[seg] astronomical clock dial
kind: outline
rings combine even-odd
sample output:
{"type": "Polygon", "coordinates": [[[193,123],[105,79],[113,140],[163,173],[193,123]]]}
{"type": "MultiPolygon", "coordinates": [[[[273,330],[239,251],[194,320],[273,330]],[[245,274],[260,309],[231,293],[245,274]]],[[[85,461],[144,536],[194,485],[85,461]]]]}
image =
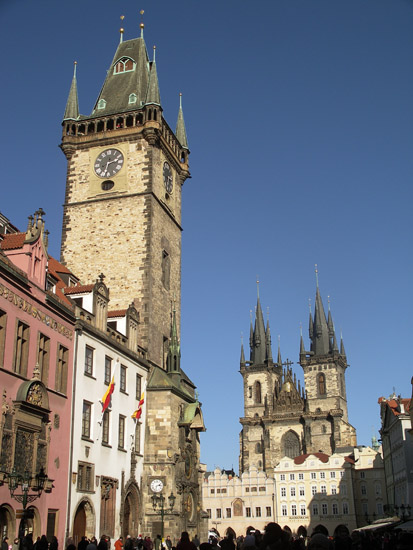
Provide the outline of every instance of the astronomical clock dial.
{"type": "Polygon", "coordinates": [[[165,188],[168,194],[172,193],[173,187],[173,177],[172,170],[169,163],[165,161],[163,167],[163,179],[165,188]]]}
{"type": "Polygon", "coordinates": [[[159,479],[155,479],[151,481],[150,486],[150,487],[153,492],[158,493],[162,491],[163,487],[164,486],[162,481],[159,479]]]}
{"type": "Polygon", "coordinates": [[[109,178],[114,176],[120,171],[123,166],[124,162],[124,158],[122,152],[116,149],[106,149],[99,154],[94,164],[94,170],[97,176],[103,178],[109,178]]]}

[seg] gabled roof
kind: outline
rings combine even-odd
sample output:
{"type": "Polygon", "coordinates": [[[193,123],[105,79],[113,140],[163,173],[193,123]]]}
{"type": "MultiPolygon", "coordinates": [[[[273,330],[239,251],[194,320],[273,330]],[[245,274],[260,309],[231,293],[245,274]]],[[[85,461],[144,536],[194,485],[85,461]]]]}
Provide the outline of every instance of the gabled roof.
{"type": "Polygon", "coordinates": [[[50,256],[49,255],[48,267],[50,272],[59,273],[64,273],[73,275],[73,274],[69,269],[54,258],[50,256]]]}
{"type": "Polygon", "coordinates": [[[409,414],[411,399],[409,398],[391,399],[387,400],[381,396],[377,402],[381,405],[387,405],[389,410],[393,413],[394,416],[398,416],[401,414],[409,414]],[[400,403],[404,405],[404,413],[400,409],[400,403]]]}
{"type": "Polygon", "coordinates": [[[108,311],[108,318],[123,317],[126,315],[127,311],[126,309],[121,309],[123,310],[118,310],[108,311]]]}
{"type": "Polygon", "coordinates": [[[321,462],[326,463],[328,462],[330,457],[326,454],[325,453],[315,452],[317,453],[313,453],[300,455],[294,458],[294,463],[298,465],[304,463],[310,456],[314,456],[320,460],[321,462]]]}

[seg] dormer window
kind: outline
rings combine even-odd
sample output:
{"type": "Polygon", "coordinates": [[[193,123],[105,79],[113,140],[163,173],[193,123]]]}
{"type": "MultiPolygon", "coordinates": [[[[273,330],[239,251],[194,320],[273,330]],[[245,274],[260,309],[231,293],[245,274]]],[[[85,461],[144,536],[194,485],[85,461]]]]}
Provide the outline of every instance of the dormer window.
{"type": "Polygon", "coordinates": [[[137,101],[137,95],[134,93],[133,93],[129,95],[129,104],[135,104],[137,101]]]}
{"type": "Polygon", "coordinates": [[[97,106],[98,109],[104,109],[106,106],[106,100],[102,99],[100,99],[97,106]]]}
{"type": "Polygon", "coordinates": [[[114,74],[119,74],[121,73],[134,71],[136,65],[131,58],[124,57],[117,62],[114,67],[114,74]]]}

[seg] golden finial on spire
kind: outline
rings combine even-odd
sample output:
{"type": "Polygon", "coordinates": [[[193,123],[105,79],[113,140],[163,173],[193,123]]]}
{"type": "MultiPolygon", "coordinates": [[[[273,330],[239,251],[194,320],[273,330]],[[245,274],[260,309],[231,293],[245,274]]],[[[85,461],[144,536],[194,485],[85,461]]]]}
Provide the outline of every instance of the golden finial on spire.
{"type": "Polygon", "coordinates": [[[317,264],[315,264],[315,268],[316,280],[316,285],[318,289],[318,268],[317,264]]]}
{"type": "Polygon", "coordinates": [[[153,62],[155,62],[156,52],[156,45],[154,45],[153,48],[153,62]]]}
{"type": "Polygon", "coordinates": [[[141,30],[141,38],[143,38],[143,31],[144,27],[143,18],[144,10],[140,10],[141,20],[140,26],[141,30]]]}

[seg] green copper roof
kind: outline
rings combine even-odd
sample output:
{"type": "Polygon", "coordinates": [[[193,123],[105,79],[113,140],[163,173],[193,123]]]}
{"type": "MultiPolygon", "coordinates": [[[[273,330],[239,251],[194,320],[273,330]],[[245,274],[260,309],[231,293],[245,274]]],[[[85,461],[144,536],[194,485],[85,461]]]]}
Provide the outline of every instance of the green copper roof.
{"type": "Polygon", "coordinates": [[[131,109],[135,109],[146,102],[149,81],[150,65],[146,47],[143,37],[120,42],[108,71],[107,76],[97,100],[92,114],[97,114],[102,115],[122,112],[131,109]],[[137,95],[137,100],[133,105],[128,102],[131,94],[137,95]],[[106,103],[104,108],[98,110],[98,103],[102,98],[106,103]],[[125,64],[125,70],[119,70],[118,63],[125,64]]]}
{"type": "Polygon", "coordinates": [[[77,120],[79,116],[78,94],[77,90],[76,69],[76,62],[74,68],[74,72],[70,90],[68,98],[64,115],[64,120],[77,120]]]}

